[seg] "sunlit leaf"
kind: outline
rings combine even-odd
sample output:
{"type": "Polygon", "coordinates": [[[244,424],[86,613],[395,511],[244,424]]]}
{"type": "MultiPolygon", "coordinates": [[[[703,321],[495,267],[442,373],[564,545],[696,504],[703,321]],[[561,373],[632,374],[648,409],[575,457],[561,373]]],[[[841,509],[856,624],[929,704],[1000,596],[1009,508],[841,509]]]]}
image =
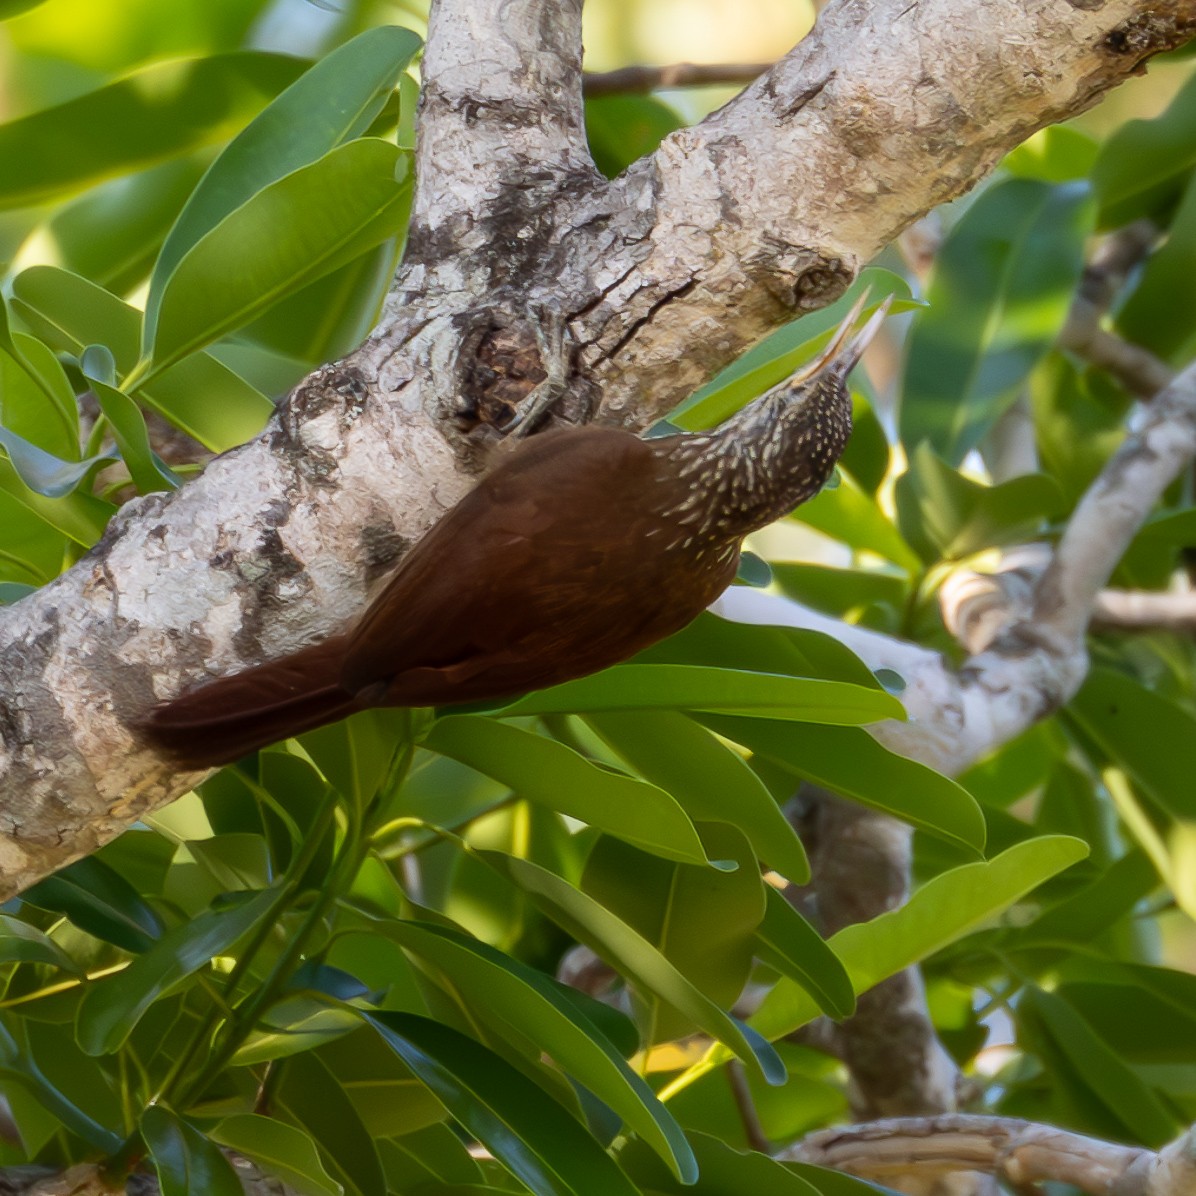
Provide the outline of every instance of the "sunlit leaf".
{"type": "Polygon", "coordinates": [[[220,1149],[198,1128],[163,1105],[150,1106],[142,1115],[140,1129],[156,1169],[162,1196],[193,1196],[201,1192],[208,1196],[244,1196],[241,1181],[220,1149]]]}

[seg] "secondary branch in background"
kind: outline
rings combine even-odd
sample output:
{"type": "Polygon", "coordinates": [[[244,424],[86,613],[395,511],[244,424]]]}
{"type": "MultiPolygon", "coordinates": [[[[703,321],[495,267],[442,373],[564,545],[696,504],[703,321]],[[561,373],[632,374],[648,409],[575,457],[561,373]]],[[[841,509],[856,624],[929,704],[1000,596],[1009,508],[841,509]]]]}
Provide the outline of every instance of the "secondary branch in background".
{"type": "Polygon", "coordinates": [[[583,84],[586,97],[594,97],[622,94],[647,93],[658,89],[693,87],[715,85],[746,85],[771,67],[773,63],[751,63],[697,64],[681,62],[662,66],[634,65],[607,72],[586,73],[583,84]]]}
{"type": "Polygon", "coordinates": [[[994,1175],[1017,1190],[1043,1182],[1069,1183],[1090,1196],[1189,1196],[1196,1188],[1196,1128],[1158,1152],[1101,1141],[1051,1127],[1010,1118],[955,1114],[929,1118],[902,1118],[816,1132],[780,1156],[845,1171],[860,1177],[889,1184],[915,1176],[922,1182],[932,1175],[972,1172],[994,1175]]]}

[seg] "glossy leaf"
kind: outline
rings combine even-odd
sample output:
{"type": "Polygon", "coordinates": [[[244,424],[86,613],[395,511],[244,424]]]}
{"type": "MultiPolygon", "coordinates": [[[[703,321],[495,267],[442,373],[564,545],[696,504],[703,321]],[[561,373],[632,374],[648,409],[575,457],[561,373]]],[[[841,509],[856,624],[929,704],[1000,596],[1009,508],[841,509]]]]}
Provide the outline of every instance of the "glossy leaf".
{"type": "Polygon", "coordinates": [[[639,158],[655,151],[663,138],[685,124],[676,112],[656,97],[635,95],[614,95],[587,99],[585,106],[585,123],[587,140],[596,165],[609,178],[614,178],[639,158]]]}
{"type": "Polygon", "coordinates": [[[387,1188],[376,1146],[353,1105],[335,1076],[317,1054],[309,1052],[290,1057],[282,1066],[282,1076],[275,1089],[275,1103],[280,1114],[293,1123],[321,1147],[321,1159],[329,1175],[344,1187],[348,1196],[386,1196],[387,1188]]]}
{"type": "Polygon", "coordinates": [[[706,862],[700,839],[682,808],[668,793],[649,783],[602,768],[565,745],[496,720],[475,716],[451,716],[438,719],[424,739],[424,746],[467,765],[510,786],[517,793],[667,857],[697,863],[706,862]]]}
{"type": "Polygon", "coordinates": [[[727,1044],[730,1050],[769,1084],[783,1083],[785,1071],[773,1049],[708,999],[646,939],[598,903],[556,875],[530,861],[488,851],[476,853],[499,873],[513,879],[547,916],[610,963],[646,993],[655,994],[715,1038],[727,1044]]]}
{"type": "Polygon", "coordinates": [[[1189,180],[1170,225],[1165,242],[1151,254],[1134,289],[1117,314],[1117,330],[1131,343],[1142,346],[1165,358],[1175,359],[1194,336],[1190,313],[1196,301],[1196,172],[1189,180]]]}
{"type": "Polygon", "coordinates": [[[756,951],[763,961],[806,990],[828,1016],[839,1020],[848,1016],[855,1010],[855,995],[850,977],[840,959],[793,905],[770,884],[765,889],[767,899],[765,916],[756,931],[756,951]]]}
{"type": "Polygon", "coordinates": [[[240,1114],[223,1119],[210,1133],[211,1139],[247,1158],[303,1196],[341,1196],[344,1187],[328,1175],[312,1140],[303,1130],[272,1118],[254,1114],[240,1114]]]}
{"type": "Polygon", "coordinates": [[[1055,481],[1043,474],[1027,474],[993,486],[986,486],[965,477],[936,454],[929,444],[923,443],[913,452],[909,470],[896,482],[895,499],[899,524],[907,540],[928,564],[943,560],[957,560],[987,548],[1024,542],[1038,533],[1045,519],[1061,511],[1064,499],[1055,481]]]}
{"type": "MultiPolygon", "coordinates": [[[[720,871],[656,859],[608,837],[599,838],[589,853],[581,881],[582,890],[641,936],[716,1005],[728,1009],[740,998],[751,968],[755,933],[765,914],[765,888],[748,841],[738,829],[728,823],[704,823],[700,828],[707,851],[715,859],[734,862],[734,870],[720,871]]],[[[655,993],[638,993],[647,1044],[653,1044],[686,1034],[690,1024],[655,993]]]]}
{"type": "Polygon", "coordinates": [[[1087,178],[1091,174],[1100,152],[1100,143],[1080,130],[1067,125],[1055,125],[1040,130],[1003,158],[1002,167],[1013,175],[1058,184],[1087,178]]]}
{"type": "Polygon", "coordinates": [[[156,1169],[162,1196],[193,1196],[201,1192],[208,1196],[244,1196],[241,1181],[219,1148],[198,1128],[163,1105],[153,1105],[143,1113],[140,1125],[141,1132],[156,1169]]]}
{"type": "Polygon", "coordinates": [[[502,717],[559,712],[621,711],[658,708],[708,711],[732,714],[749,713],[816,723],[854,725],[889,718],[904,718],[904,707],[884,690],[867,688],[846,682],[760,672],[662,664],[628,664],[616,666],[594,675],[533,693],[502,709],[502,717]]]}
{"type": "Polygon", "coordinates": [[[919,569],[920,563],[917,555],[876,500],[845,474],[835,489],[825,489],[793,512],[791,519],[820,531],[854,550],[872,552],[911,572],[919,569]]]}
{"type": "Polygon", "coordinates": [[[1083,263],[1083,245],[1095,214],[1086,186],[1078,183],[1054,187],[1028,179],[1010,179],[994,184],[970,206],[940,249],[927,295],[931,306],[916,318],[909,338],[900,421],[903,442],[912,449],[924,440],[954,465],[981,441],[1052,345],[1065,318],[1083,263]]]}
{"type": "Polygon", "coordinates": [[[309,166],[333,148],[364,133],[385,102],[421,42],[413,32],[395,25],[365,31],[326,55],[283,91],[229,143],[205,174],[172,227],[155,264],[146,305],[144,348],[154,343],[160,304],[168,282],[188,252],[223,220],[259,192],[294,171],[309,166]]]}
{"type": "Polygon", "coordinates": [[[388,142],[364,138],[338,148],[264,188],[221,221],[189,249],[165,282],[151,349],[156,373],[255,318],[279,298],[347,263],[405,227],[412,192],[408,157],[388,142]],[[246,246],[255,247],[247,257],[246,246]]]}
{"type": "Polygon", "coordinates": [[[1100,226],[1105,229],[1121,227],[1140,217],[1156,218],[1168,211],[1181,193],[1196,162],[1196,78],[1191,78],[1179,91],[1163,113],[1152,119],[1127,121],[1108,138],[1094,167],[1092,178],[1100,209],[1100,226]]]}
{"type": "Polygon", "coordinates": [[[1113,669],[1093,668],[1068,709],[1092,737],[1160,806],[1176,818],[1196,820],[1196,796],[1192,783],[1196,761],[1196,719],[1180,706],[1148,690],[1132,678],[1113,669]]]}
{"type": "Polygon", "coordinates": [[[134,175],[116,178],[93,188],[57,210],[30,236],[51,245],[55,264],[117,294],[124,294],[143,281],[167,232],[203,172],[203,153],[169,161],[134,175]]]}
{"type": "Polygon", "coordinates": [[[795,883],[804,883],[810,875],[804,849],[794,830],[763,783],[740,756],[687,716],[669,710],[645,710],[632,713],[608,712],[587,715],[586,721],[639,775],[673,795],[693,820],[734,823],[748,838],[757,857],[795,883]]]}
{"type": "Polygon", "coordinates": [[[63,460],[45,451],[7,428],[0,426],[0,447],[6,454],[14,472],[26,488],[46,498],[57,499],[69,495],[98,466],[110,460],[112,455],[107,453],[97,455],[82,461],[63,460]]]}
{"type": "Polygon", "coordinates": [[[1096,1097],[1136,1139],[1148,1146],[1158,1148],[1173,1138],[1181,1129],[1180,1122],[1109,1046],[1100,1039],[1079,1013],[1060,997],[1032,987],[1021,998],[1041,1020],[1056,1047],[1061,1051],[1089,1094],[1096,1097]]]}
{"type": "MultiPolygon", "coordinates": [[[[998,916],[1040,884],[1085,857],[1089,848],[1080,840],[1064,836],[1043,836],[1014,846],[990,861],[967,864],[936,876],[914,892],[906,905],[861,924],[849,926],[835,934],[828,942],[846,968],[857,993],[868,990],[887,977],[921,961],[998,916]]],[[[769,993],[750,1023],[771,1040],[790,1033],[819,1015],[816,1001],[794,983],[783,980],[769,993]]]]}
{"type": "Polygon", "coordinates": [[[210,911],[166,933],[153,946],[121,972],[92,983],[80,1005],[76,1030],[78,1041],[87,1053],[97,1055],[110,1053],[119,1048],[152,1003],[229,948],[271,910],[279,895],[273,890],[266,890],[230,908],[210,911]]]}
{"type": "Polygon", "coordinates": [[[80,490],[73,490],[58,497],[47,497],[27,485],[9,460],[0,456],[0,488],[30,512],[84,549],[90,549],[101,537],[115,508],[112,504],[80,490]]]}
{"type": "Polygon", "coordinates": [[[157,913],[122,876],[101,860],[93,856],[80,859],[25,891],[22,899],[36,906],[64,914],[71,922],[95,937],[134,953],[146,952],[165,931],[164,924],[157,913]]]}
{"type": "MultiPolygon", "coordinates": [[[[137,362],[141,317],[138,311],[96,285],[66,271],[49,266],[26,269],[13,282],[14,307],[51,347],[77,355],[89,344],[102,343],[112,352],[118,372],[126,375],[137,362]]],[[[220,452],[241,443],[258,433],[273,410],[271,401],[209,355],[200,352],[139,387],[137,397],[210,450],[220,452]]]]}
{"type": "Polygon", "coordinates": [[[886,297],[893,296],[892,312],[907,311],[917,306],[904,279],[888,270],[868,268],[839,299],[829,306],[801,318],[779,330],[740,357],[706,386],[700,389],[669,416],[669,422],[684,430],[701,430],[717,425],[755,398],[786,379],[829,342],[833,333],[865,288],[870,288],[870,302],[863,315],[870,315],[886,297]]]}
{"type": "Polygon", "coordinates": [[[415,955],[441,969],[452,982],[453,990],[477,1017],[501,1030],[504,1025],[518,1029],[535,1047],[551,1056],[566,1072],[600,1098],[665,1159],[681,1182],[690,1182],[696,1174],[692,1153],[679,1127],[645,1082],[629,1067],[602,1032],[548,977],[483,943],[450,930],[425,923],[395,922],[380,926],[378,931],[396,939],[415,955]]]}
{"type": "Polygon", "coordinates": [[[115,1129],[96,1120],[67,1097],[43,1073],[33,1055],[20,1044],[6,1026],[0,1021],[0,1075],[6,1082],[6,1088],[16,1083],[27,1091],[70,1132],[76,1134],[91,1147],[109,1155],[120,1147],[122,1137],[115,1129]]]}
{"type": "Polygon", "coordinates": [[[8,915],[0,915],[0,964],[17,962],[47,964],[71,973],[79,970],[69,956],[47,935],[35,927],[8,915]]]}
{"type": "Polygon", "coordinates": [[[155,64],[107,86],[0,126],[0,158],[7,166],[0,180],[0,208],[26,206],[179,155],[228,135],[299,73],[303,62],[287,56],[247,50],[190,60],[183,59],[155,64]]]}
{"type": "Polygon", "coordinates": [[[123,460],[140,494],[173,490],[180,484],[177,476],[155,453],[150,443],[144,416],[136,403],[113,384],[111,375],[114,371],[111,355],[104,346],[91,346],[81,354],[80,366],[108,423],[123,460]],[[95,371],[96,350],[102,350],[110,366],[108,379],[102,380],[95,371]]]}
{"type": "Polygon", "coordinates": [[[401,1013],[378,1013],[366,1018],[386,1043],[437,1096],[456,1120],[537,1196],[635,1196],[636,1188],[588,1132],[533,1082],[475,1041],[431,1020],[401,1013]]]}
{"type": "Polygon", "coordinates": [[[869,734],[857,728],[835,727],[817,728],[762,719],[737,719],[707,715],[701,720],[720,734],[800,777],[897,817],[917,827],[978,854],[985,842],[985,820],[974,799],[955,782],[914,761],[891,753],[869,734]]]}
{"type": "Polygon", "coordinates": [[[80,455],[80,429],[77,398],[62,366],[50,348],[32,336],[15,330],[6,336],[3,330],[3,315],[0,311],[0,337],[5,352],[0,357],[0,365],[3,369],[3,385],[0,391],[0,424],[49,452],[70,461],[77,461],[80,455]]]}

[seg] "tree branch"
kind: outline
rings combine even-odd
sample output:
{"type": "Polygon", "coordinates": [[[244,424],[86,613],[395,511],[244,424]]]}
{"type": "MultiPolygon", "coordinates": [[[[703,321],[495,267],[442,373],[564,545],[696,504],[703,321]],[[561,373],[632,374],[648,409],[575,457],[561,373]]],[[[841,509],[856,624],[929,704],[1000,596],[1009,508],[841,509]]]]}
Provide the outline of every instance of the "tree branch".
{"type": "Polygon", "coordinates": [[[541,307],[550,306],[567,319],[576,363],[558,414],[644,427],[777,324],[836,298],[861,262],[926,209],[966,189],[1032,130],[1084,109],[1153,54],[1183,42],[1196,27],[1192,0],[1111,0],[1100,6],[893,0],[828,5],[812,35],[730,104],[694,129],[680,130],[613,184],[600,179],[581,137],[579,1],[518,0],[499,6],[440,0],[433,11],[424,70],[416,199],[406,255],[376,334],[357,351],[303,381],[257,440],[220,458],[178,494],[128,503],[94,551],[63,577],[0,615],[0,861],[7,895],[96,846],[191,784],[133,741],[127,723],[155,699],[327,635],[361,607],[372,584],[472,482],[481,463],[479,437],[535,386],[540,368],[535,327],[541,307]]]}
{"type": "Polygon", "coordinates": [[[1186,1196],[1196,1184],[1196,1131],[1192,1130],[1159,1152],[1108,1143],[1050,1127],[1010,1118],[958,1114],[924,1119],[903,1118],[817,1132],[781,1156],[848,1172],[863,1178],[890,1183],[914,1176],[921,1180],[962,1171],[990,1174],[1017,1188],[1044,1182],[1069,1183],[1091,1196],[1186,1196]]]}

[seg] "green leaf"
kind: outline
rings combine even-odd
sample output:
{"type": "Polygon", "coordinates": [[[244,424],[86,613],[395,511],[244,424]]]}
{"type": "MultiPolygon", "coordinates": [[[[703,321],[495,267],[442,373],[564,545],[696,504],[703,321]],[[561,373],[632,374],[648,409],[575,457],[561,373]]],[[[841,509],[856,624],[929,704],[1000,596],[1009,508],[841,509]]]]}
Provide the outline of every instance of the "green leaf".
{"type": "Polygon", "coordinates": [[[1067,126],[1055,125],[1040,130],[1003,158],[1002,166],[1013,175],[1058,184],[1087,178],[1092,172],[1101,148],[1100,143],[1080,130],[1067,126]]]}
{"type": "Polygon", "coordinates": [[[1011,179],[991,185],[968,209],[940,249],[928,293],[930,307],[915,319],[908,344],[900,423],[903,442],[911,449],[924,440],[954,465],[981,441],[1016,395],[1033,368],[1050,349],[1065,318],[1083,263],[1083,244],[1091,229],[1094,213],[1087,186],[1074,183],[1056,187],[1026,179],[1011,179]]]}
{"type": "Polygon", "coordinates": [[[1196,820],[1196,795],[1191,782],[1196,770],[1196,719],[1178,705],[1150,691],[1129,676],[1109,669],[1093,667],[1068,709],[1086,731],[1164,810],[1180,820],[1196,820]]]}
{"type": "Polygon", "coordinates": [[[84,350],[80,358],[80,368],[90,384],[102,412],[107,419],[121,456],[140,494],[176,489],[180,483],[178,477],[152,450],[144,416],[135,402],[111,383],[115,366],[110,352],[103,345],[93,345],[84,350]],[[108,377],[98,376],[101,371],[108,377]]]}
{"type": "MultiPolygon", "coordinates": [[[[719,871],[655,859],[609,837],[600,837],[589,853],[581,881],[582,890],[643,937],[699,990],[719,1007],[731,1007],[740,997],[751,969],[755,932],[765,913],[764,885],[748,842],[739,830],[728,823],[706,823],[700,827],[707,852],[721,861],[734,862],[734,870],[719,871]]],[[[654,993],[639,993],[639,1005],[646,1043],[655,1044],[685,1035],[691,1024],[654,993]]]]}
{"type": "MultiPolygon", "coordinates": [[[[96,466],[112,459],[112,453],[99,454],[82,461],[64,460],[48,453],[7,428],[0,426],[0,446],[7,454],[13,470],[25,488],[48,499],[59,499],[71,494],[96,466]]],[[[0,383],[3,382],[3,369],[0,361],[0,383]]]]}
{"type": "Polygon", "coordinates": [[[562,712],[624,711],[664,708],[736,714],[757,714],[812,723],[856,725],[905,716],[902,704],[882,690],[844,682],[763,672],[669,664],[621,664],[597,674],[535,692],[501,709],[501,717],[562,712]]]}
{"type": "Polygon", "coordinates": [[[55,264],[117,294],[125,294],[142,282],[148,273],[160,244],[203,171],[202,153],[166,162],[137,174],[109,180],[57,209],[30,236],[51,246],[55,264]]]}
{"type": "Polygon", "coordinates": [[[6,20],[37,7],[46,0],[0,0],[0,20],[6,20]]]}
{"type": "Polygon", "coordinates": [[[4,336],[4,304],[0,301],[0,336],[5,352],[0,358],[4,368],[0,397],[0,423],[45,450],[69,461],[77,461],[80,454],[80,430],[77,398],[62,366],[50,348],[35,338],[19,331],[4,336]]]}
{"type": "Polygon", "coordinates": [[[197,1127],[162,1105],[153,1105],[143,1113],[140,1124],[141,1132],[157,1171],[162,1196],[193,1196],[201,1192],[206,1196],[243,1196],[244,1190],[236,1173],[219,1148],[197,1127]]]}
{"type": "Polygon", "coordinates": [[[1100,207],[1099,224],[1102,229],[1119,228],[1141,217],[1156,218],[1166,213],[1180,195],[1196,162],[1196,78],[1190,78],[1180,90],[1164,112],[1151,120],[1128,120],[1107,139],[1093,170],[1093,184],[1100,207]]]}
{"type": "MultiPolygon", "coordinates": [[[[724,1142],[707,1134],[691,1133],[691,1141],[698,1159],[701,1174],[693,1187],[683,1187],[662,1171],[657,1162],[635,1143],[628,1144],[620,1153],[620,1159],[643,1190],[677,1196],[740,1196],[745,1193],[765,1193],[769,1196],[824,1196],[811,1182],[775,1159],[755,1151],[742,1152],[734,1150],[724,1142]]],[[[861,1196],[872,1190],[861,1185],[861,1196]]]]}
{"type": "Polygon", "coordinates": [[[26,1090],[67,1129],[95,1149],[105,1154],[112,1154],[121,1146],[122,1136],[108,1126],[97,1121],[65,1095],[43,1072],[31,1052],[15,1038],[9,1028],[0,1021],[0,1076],[17,1083],[26,1090]]]}
{"type": "Polygon", "coordinates": [[[410,157],[388,142],[363,138],[333,150],[313,164],[300,168],[266,187],[227,216],[187,252],[164,285],[152,349],[155,374],[256,317],[277,300],[348,262],[405,228],[411,195],[410,157]]]}
{"type": "Polygon", "coordinates": [[[158,63],[92,92],[0,126],[0,160],[7,164],[0,181],[0,208],[27,206],[184,153],[226,137],[300,72],[303,62],[284,55],[243,51],[158,63]]]}
{"type": "Polygon", "coordinates": [[[224,149],[193,192],[168,235],[155,264],[146,303],[144,349],[153,344],[162,297],[169,280],[188,252],[223,220],[260,191],[366,131],[420,45],[420,40],[412,31],[396,26],[382,26],[359,34],[316,63],[270,103],[224,149]]]}
{"type": "Polygon", "coordinates": [[[609,178],[614,178],[636,160],[655,151],[662,139],[685,124],[675,111],[655,96],[614,95],[587,99],[585,105],[585,121],[587,140],[596,165],[609,178]]]}
{"type": "Polygon", "coordinates": [[[996,486],[986,486],[968,479],[942,460],[925,441],[912,454],[909,470],[896,482],[895,497],[898,521],[907,540],[928,564],[943,560],[957,560],[987,548],[1023,542],[1037,533],[1045,519],[1061,511],[1065,502],[1056,481],[1043,474],[1026,474],[996,486]]]}
{"type": "MultiPolygon", "coordinates": [[[[1087,856],[1088,848],[1083,841],[1065,836],[1044,836],[1018,844],[989,861],[967,864],[936,876],[914,892],[906,905],[861,924],[849,926],[835,934],[828,943],[846,967],[856,993],[865,992],[886,978],[925,959],[998,916],[1039,884],[1087,856]]],[[[781,1038],[819,1015],[815,1001],[794,983],[783,980],[768,994],[750,1023],[770,1039],[781,1038]]]]}
{"type": "Polygon", "coordinates": [[[645,938],[597,902],[548,870],[529,861],[490,851],[482,851],[475,854],[518,885],[548,917],[607,961],[644,992],[659,996],[711,1036],[727,1044],[730,1050],[769,1084],[784,1083],[785,1071],[773,1049],[707,998],[645,938]]]}
{"type": "Polygon", "coordinates": [[[719,734],[768,759],[794,775],[871,806],[978,854],[984,848],[985,820],[976,802],[960,785],[921,764],[892,753],[866,732],[858,728],[805,726],[762,719],[736,719],[705,715],[702,720],[719,734]]]}
{"type": "Polygon", "coordinates": [[[1179,1120],[1167,1109],[1155,1094],[1095,1032],[1079,1013],[1060,997],[1037,988],[1029,988],[1022,996],[1019,1008],[1024,1003],[1039,1017],[1054,1043],[1075,1071],[1086,1091],[1097,1098],[1137,1140],[1154,1149],[1173,1139],[1181,1127],[1179,1120]]]}
{"type": "Polygon", "coordinates": [[[13,962],[47,964],[69,972],[76,972],[80,970],[66,953],[43,932],[35,927],[8,915],[0,915],[0,964],[13,962]]]}
{"type": "Polygon", "coordinates": [[[164,932],[164,924],[156,912],[122,876],[93,855],[77,861],[25,891],[21,899],[41,908],[64,914],[72,923],[95,937],[134,953],[146,952],[164,932]]]}
{"type": "Polygon", "coordinates": [[[840,485],[832,489],[825,489],[795,510],[789,518],[817,530],[857,551],[869,551],[881,556],[908,571],[915,572],[921,567],[918,557],[889,517],[883,511],[877,501],[848,476],[843,474],[840,485]]]}
{"type": "Polygon", "coordinates": [[[828,1016],[840,1020],[854,1012],[856,1002],[851,980],[840,959],[793,905],[771,885],[766,885],[766,914],[756,932],[756,951],[762,960],[806,990],[828,1016]]]}
{"type": "MultiPolygon", "coordinates": [[[[39,266],[25,270],[13,280],[14,307],[52,348],[78,355],[90,344],[103,344],[112,352],[118,372],[128,374],[138,359],[141,313],[89,281],[55,267],[39,266]]],[[[273,403],[208,354],[196,354],[138,388],[139,398],[211,451],[221,452],[238,445],[258,433],[273,410],[273,403]]]]}
{"type": "Polygon", "coordinates": [[[46,497],[27,485],[9,460],[0,457],[0,489],[51,527],[84,548],[91,548],[101,537],[115,508],[112,504],[78,489],[54,498],[46,497]]]}
{"type": "Polygon", "coordinates": [[[1196,172],[1188,182],[1163,244],[1151,254],[1134,289],[1117,313],[1117,330],[1128,341],[1146,348],[1167,359],[1175,360],[1193,336],[1191,312],[1196,300],[1196,172]]]}
{"type": "Polygon", "coordinates": [[[311,1138],[302,1130],[271,1118],[255,1114],[239,1114],[224,1119],[209,1133],[212,1140],[247,1158],[303,1196],[341,1196],[344,1187],[328,1175],[311,1138]]]}
{"type": "Polygon", "coordinates": [[[537,1196],[635,1196],[637,1190],[590,1134],[532,1081],[472,1039],[428,1019],[401,1013],[382,1013],[365,1016],[383,1040],[439,1098],[455,1119],[537,1196]]]}
{"type": "Polygon", "coordinates": [[[301,1129],[321,1148],[321,1158],[327,1172],[346,1189],[347,1196],[386,1196],[387,1188],[376,1145],[336,1076],[316,1053],[308,1052],[290,1057],[282,1067],[282,1077],[275,1091],[275,1104],[279,1112],[301,1129]]]}
{"type": "Polygon", "coordinates": [[[685,812],[668,793],[647,782],[604,769],[563,744],[504,723],[474,715],[438,718],[423,741],[423,746],[465,764],[510,786],[519,794],[644,847],[647,851],[695,863],[707,863],[701,842],[685,812]]]}
{"type": "Polygon", "coordinates": [[[82,1000],[77,1017],[76,1036],[84,1050],[91,1055],[110,1054],[121,1046],[151,1004],[232,946],[262,918],[267,915],[280,896],[275,890],[266,890],[245,901],[225,909],[210,911],[168,932],[123,971],[92,983],[82,1000]]]}
{"type": "Polygon", "coordinates": [[[427,923],[393,922],[378,924],[378,930],[445,973],[457,997],[468,1005],[472,1015],[501,1030],[514,1028],[535,1046],[536,1058],[542,1050],[578,1082],[603,1101],[657,1152],[681,1182],[691,1182],[697,1173],[691,1150],[680,1128],[641,1077],[631,1070],[603,1033],[551,979],[490,946],[450,930],[427,923]]]}
{"type": "Polygon", "coordinates": [[[921,306],[912,298],[908,284],[899,276],[887,270],[872,267],[863,271],[846,293],[830,306],[800,318],[774,333],[745,354],[670,414],[669,422],[684,430],[702,430],[721,423],[753,399],[783,381],[828,344],[834,332],[865,288],[870,288],[870,302],[863,315],[870,315],[886,297],[893,296],[893,314],[921,306]]]}
{"type": "Polygon", "coordinates": [[[747,836],[757,857],[795,883],[805,883],[809,875],[808,861],[799,838],[770,793],[744,760],[715,736],[683,714],[666,710],[645,710],[632,713],[610,712],[587,715],[586,721],[606,743],[642,777],[674,796],[692,820],[733,822],[747,836]]]}

